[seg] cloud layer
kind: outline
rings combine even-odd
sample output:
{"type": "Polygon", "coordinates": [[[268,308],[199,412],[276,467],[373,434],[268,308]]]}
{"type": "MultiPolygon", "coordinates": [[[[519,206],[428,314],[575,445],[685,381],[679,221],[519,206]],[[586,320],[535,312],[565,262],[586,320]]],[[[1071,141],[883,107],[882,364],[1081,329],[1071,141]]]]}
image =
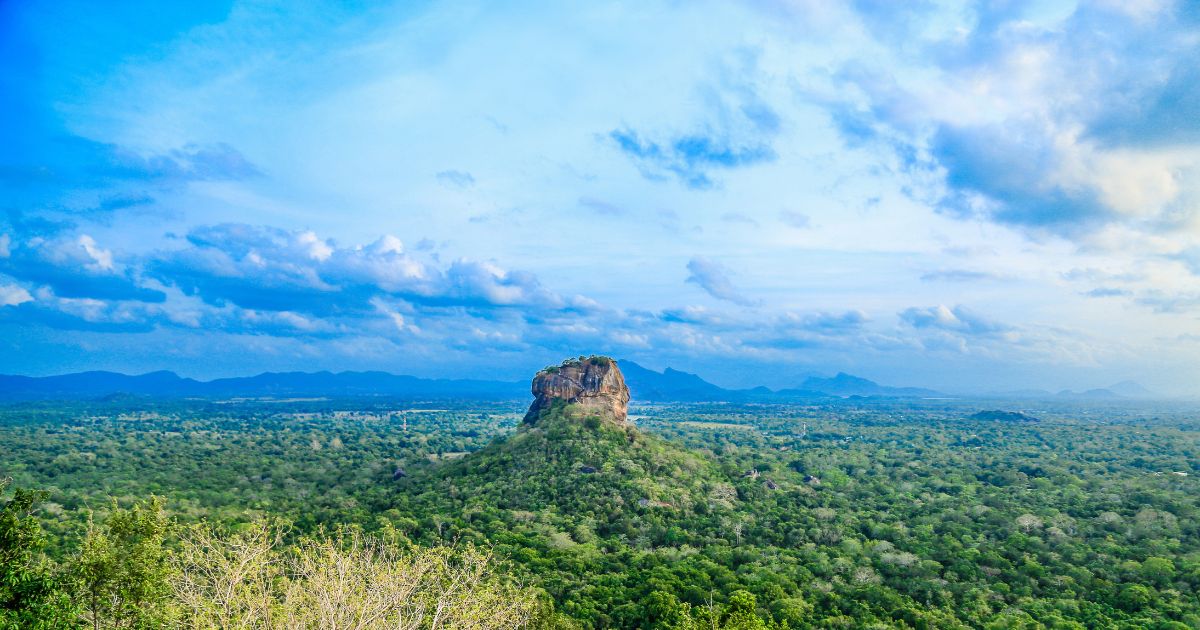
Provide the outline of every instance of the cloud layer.
{"type": "Polygon", "coordinates": [[[959,389],[1096,386],[1132,378],[1166,391],[1194,391],[1200,299],[1200,14],[1188,2],[795,2],[601,3],[580,9],[524,2],[502,8],[434,3],[312,4],[286,8],[250,1],[163,9],[153,15],[37,2],[0,5],[0,353],[0,372],[44,373],[96,367],[125,370],[174,369],[202,376],[268,369],[369,368],[456,375],[487,354],[512,378],[565,354],[599,351],[692,370],[729,385],[793,385],[808,374],[852,371],[889,382],[959,389]]]}

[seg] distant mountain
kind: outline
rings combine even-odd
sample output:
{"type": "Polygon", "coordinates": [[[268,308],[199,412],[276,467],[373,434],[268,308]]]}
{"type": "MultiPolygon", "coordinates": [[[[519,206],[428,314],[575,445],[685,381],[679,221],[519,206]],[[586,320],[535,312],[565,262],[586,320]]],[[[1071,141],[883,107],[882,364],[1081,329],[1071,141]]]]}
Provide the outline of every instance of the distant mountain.
{"type": "Polygon", "coordinates": [[[849,396],[910,398],[942,397],[946,394],[924,388],[884,386],[870,380],[840,372],[832,378],[809,377],[797,388],[773,390],[761,386],[750,389],[733,390],[722,388],[706,381],[697,375],[668,368],[661,373],[647,369],[631,361],[619,361],[634,400],[692,402],[715,401],[742,402],[773,402],[849,396]]]}
{"type": "Polygon", "coordinates": [[[1122,396],[1108,389],[1102,388],[1098,388],[1079,392],[1069,390],[1065,390],[1058,392],[1057,397],[1062,398],[1085,400],[1114,400],[1122,398],[1122,396]]]}
{"type": "Polygon", "coordinates": [[[1144,387],[1140,384],[1133,381],[1127,380],[1108,386],[1106,389],[1120,396],[1128,398],[1159,398],[1160,395],[1144,387]]]}
{"type": "Polygon", "coordinates": [[[1091,389],[1082,391],[1064,390],[1053,392],[1038,389],[989,392],[982,395],[989,398],[1004,399],[1024,399],[1049,401],[1059,399],[1090,401],[1122,400],[1127,399],[1163,399],[1162,395],[1152,391],[1133,381],[1123,381],[1107,387],[1091,389]]]}
{"type": "Polygon", "coordinates": [[[1047,390],[1035,389],[993,391],[981,393],[979,397],[1002,399],[1018,399],[1049,400],[1055,398],[1056,394],[1047,390]]]}
{"type": "Polygon", "coordinates": [[[661,373],[645,368],[634,362],[626,360],[617,360],[629,388],[632,400],[639,401],[664,401],[691,402],[725,400],[743,397],[740,393],[725,389],[706,381],[697,375],[681,371],[668,367],[661,373]]]}
{"type": "Polygon", "coordinates": [[[205,384],[213,392],[223,395],[254,396],[310,395],[335,396],[372,396],[376,395],[408,397],[459,398],[522,398],[528,396],[529,386],[523,382],[513,382],[465,379],[427,379],[411,376],[371,371],[367,372],[267,373],[252,377],[218,379],[205,384]]]}
{"type": "Polygon", "coordinates": [[[871,396],[894,397],[944,397],[943,393],[928,389],[911,387],[896,387],[884,386],[870,380],[840,372],[832,378],[810,377],[801,384],[799,390],[809,392],[816,392],[838,396],[871,396]]]}
{"type": "Polygon", "coordinates": [[[172,372],[160,371],[135,376],[103,371],[86,372],[46,377],[0,376],[0,397],[8,399],[81,398],[93,398],[118,394],[127,394],[172,397],[197,396],[205,384],[194,380],[182,378],[172,372]]]}
{"type": "Polygon", "coordinates": [[[528,385],[521,382],[473,380],[428,379],[377,372],[264,373],[256,376],[218,379],[206,382],[180,377],[172,372],[163,371],[134,376],[110,372],[90,372],[46,377],[0,376],[0,399],[15,400],[60,399],[94,399],[119,394],[166,398],[193,397],[215,398],[228,397],[330,396],[388,396],[414,398],[512,399],[528,397],[528,385]]]}
{"type": "MultiPolygon", "coordinates": [[[[217,379],[205,382],[162,371],[139,375],[128,375],[111,372],[95,371],[47,377],[0,376],[0,400],[77,399],[98,399],[120,395],[165,398],[258,398],[352,396],[379,396],[416,399],[526,399],[531,395],[529,383],[487,380],[429,379],[375,371],[357,372],[268,372],[254,376],[217,379]]],[[[929,389],[886,386],[842,372],[831,378],[807,378],[800,387],[775,391],[764,387],[736,390],[722,388],[694,374],[670,368],[660,372],[645,368],[632,361],[622,360],[619,364],[635,402],[781,402],[855,396],[905,398],[939,397],[944,395],[929,389]]]]}

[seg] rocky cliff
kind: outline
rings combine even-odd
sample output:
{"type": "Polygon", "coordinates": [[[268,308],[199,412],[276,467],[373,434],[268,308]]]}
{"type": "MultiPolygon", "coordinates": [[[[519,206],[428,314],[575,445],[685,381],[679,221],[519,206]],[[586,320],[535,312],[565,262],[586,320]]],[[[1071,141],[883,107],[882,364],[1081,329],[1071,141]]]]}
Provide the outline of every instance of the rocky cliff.
{"type": "Polygon", "coordinates": [[[595,415],[621,425],[627,424],[627,412],[630,395],[623,376],[615,361],[607,357],[595,356],[564,361],[561,365],[547,368],[539,372],[532,381],[532,393],[535,398],[523,421],[528,424],[536,424],[542,411],[551,408],[557,400],[572,405],[584,415],[595,415]]]}

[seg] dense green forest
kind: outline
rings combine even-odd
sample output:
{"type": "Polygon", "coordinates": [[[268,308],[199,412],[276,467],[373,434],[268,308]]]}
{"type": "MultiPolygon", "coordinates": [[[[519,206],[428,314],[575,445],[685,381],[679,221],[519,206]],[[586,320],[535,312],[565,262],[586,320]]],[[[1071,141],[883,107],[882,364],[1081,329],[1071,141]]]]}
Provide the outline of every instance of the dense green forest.
{"type": "MultiPolygon", "coordinates": [[[[1002,402],[850,400],[818,405],[668,405],[635,407],[636,430],[557,411],[535,427],[518,428],[522,404],[421,404],[376,400],[177,402],[119,399],[92,403],[31,404],[0,409],[0,477],[11,478],[0,528],[3,623],[23,628],[17,609],[63,628],[94,617],[111,627],[136,627],[116,610],[92,604],[84,575],[99,574],[109,603],[122,588],[155,603],[160,615],[137,623],[220,625],[188,605],[200,591],[180,588],[198,554],[232,554],[260,531],[265,551],[289,558],[326,558],[377,545],[396,574],[440,556],[453,568],[483,556],[489,571],[476,599],[519,603],[518,618],[543,627],[1200,628],[1200,524],[1197,520],[1200,418],[1195,409],[1140,404],[1019,408],[1040,421],[1015,423],[971,417],[1002,402]],[[129,557],[140,553],[139,572],[111,559],[129,557]]],[[[263,582],[277,625],[296,604],[277,578],[263,582]]],[[[365,576],[381,565],[363,561],[365,576]]]]}

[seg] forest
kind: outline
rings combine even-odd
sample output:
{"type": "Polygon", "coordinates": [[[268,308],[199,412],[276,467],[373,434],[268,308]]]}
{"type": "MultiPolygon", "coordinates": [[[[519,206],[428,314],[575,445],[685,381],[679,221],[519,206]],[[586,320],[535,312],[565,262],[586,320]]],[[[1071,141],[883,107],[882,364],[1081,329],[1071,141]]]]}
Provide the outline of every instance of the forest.
{"type": "Polygon", "coordinates": [[[620,428],[556,409],[535,428],[520,427],[523,402],[418,402],[380,399],[172,401],[117,397],[93,402],[28,403],[0,408],[0,478],[5,479],[0,518],[0,627],[146,627],[939,628],[1200,628],[1200,524],[1197,520],[1200,425],[1195,407],[1167,404],[848,399],[803,405],[635,405],[630,412],[636,428],[620,428]],[[983,412],[998,409],[1021,411],[1021,423],[983,412]]]}

